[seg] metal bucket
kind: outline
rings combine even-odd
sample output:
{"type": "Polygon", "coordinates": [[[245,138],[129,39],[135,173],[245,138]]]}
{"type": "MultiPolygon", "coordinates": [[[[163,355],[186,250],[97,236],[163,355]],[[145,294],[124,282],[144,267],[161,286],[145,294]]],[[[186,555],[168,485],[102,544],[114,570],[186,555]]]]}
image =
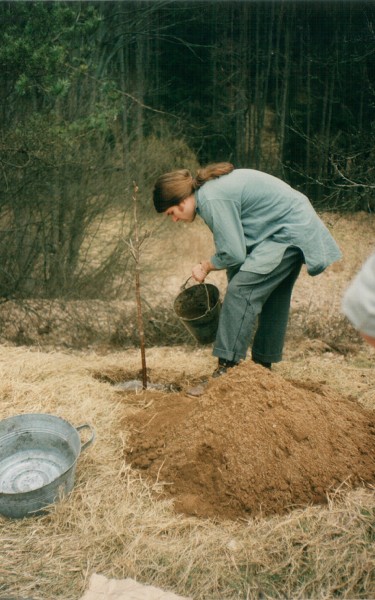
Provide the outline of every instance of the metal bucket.
{"type": "Polygon", "coordinates": [[[37,514],[69,493],[74,485],[76,463],[81,451],[88,447],[94,441],[95,433],[88,423],[75,428],[62,418],[47,414],[25,414],[6,418],[0,422],[0,514],[12,518],[20,518],[37,514]],[[79,432],[83,429],[89,429],[92,437],[82,445],[79,432]]]}
{"type": "Polygon", "coordinates": [[[174,301],[174,310],[176,314],[187,329],[200,344],[207,344],[212,343],[215,339],[219,321],[221,306],[219,289],[215,285],[206,283],[194,285],[190,287],[186,287],[190,277],[182,287],[180,293],[174,301]]]}

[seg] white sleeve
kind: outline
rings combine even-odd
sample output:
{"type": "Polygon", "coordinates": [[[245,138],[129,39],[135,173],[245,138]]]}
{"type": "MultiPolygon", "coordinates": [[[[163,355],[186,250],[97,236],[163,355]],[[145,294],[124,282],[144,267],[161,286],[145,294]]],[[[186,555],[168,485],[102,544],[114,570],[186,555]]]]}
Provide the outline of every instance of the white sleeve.
{"type": "Polygon", "coordinates": [[[342,307],[343,312],[359,332],[375,338],[375,253],[366,260],[359,273],[354,278],[343,296],[342,307]]]}

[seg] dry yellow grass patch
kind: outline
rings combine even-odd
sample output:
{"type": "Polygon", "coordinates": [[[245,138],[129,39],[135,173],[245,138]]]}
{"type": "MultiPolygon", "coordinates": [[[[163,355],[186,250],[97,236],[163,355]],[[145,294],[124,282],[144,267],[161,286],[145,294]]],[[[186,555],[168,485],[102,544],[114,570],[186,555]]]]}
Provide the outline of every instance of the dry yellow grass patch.
{"type": "MultiPolygon", "coordinates": [[[[375,553],[374,534],[375,498],[372,491],[361,489],[348,493],[343,490],[330,500],[328,508],[306,507],[281,518],[257,519],[241,522],[219,522],[183,517],[175,513],[171,502],[157,500],[160,483],[146,484],[123,458],[129,433],[124,428],[124,417],[148,402],[156,401],[160,391],[118,394],[110,384],[98,380],[93,374],[123,369],[136,371],[140,365],[139,352],[133,351],[109,354],[45,352],[2,346],[0,350],[1,379],[0,384],[0,418],[30,412],[49,412],[66,419],[74,426],[89,422],[96,429],[97,439],[79,458],[75,486],[68,498],[53,506],[48,515],[18,521],[0,518],[0,596],[21,596],[41,600],[78,600],[86,589],[90,575],[95,572],[117,579],[128,577],[201,600],[226,600],[264,597],[269,598],[369,598],[375,595],[375,553]]],[[[148,363],[155,375],[175,377],[180,376],[182,384],[212,370],[213,360],[208,349],[188,352],[181,348],[148,350],[148,363]]],[[[314,377],[316,366],[298,358],[276,368],[291,377],[314,377]]],[[[355,375],[351,377],[353,391],[355,387],[355,375]]],[[[352,368],[345,358],[345,368],[352,368]]]]}

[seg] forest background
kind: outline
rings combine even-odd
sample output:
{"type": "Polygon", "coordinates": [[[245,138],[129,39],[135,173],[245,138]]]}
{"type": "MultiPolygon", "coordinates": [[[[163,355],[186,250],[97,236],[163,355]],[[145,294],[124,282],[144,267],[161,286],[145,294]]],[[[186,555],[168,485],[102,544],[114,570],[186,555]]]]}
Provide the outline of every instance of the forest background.
{"type": "MultiPolygon", "coordinates": [[[[59,2],[17,1],[0,3],[0,147],[0,265],[1,300],[27,304],[28,299],[56,300],[125,299],[132,293],[134,265],[127,245],[134,232],[133,203],[134,182],[139,188],[138,201],[142,228],[155,221],[150,196],[154,179],[164,171],[216,161],[232,161],[236,166],[260,169],[282,178],[308,195],[317,210],[345,212],[374,211],[375,85],[375,4],[361,1],[310,2],[274,1],[124,1],[111,2],[59,2]],[[108,229],[109,218],[116,223],[115,229],[108,229]]],[[[21,328],[13,335],[28,341],[21,328]]]]}

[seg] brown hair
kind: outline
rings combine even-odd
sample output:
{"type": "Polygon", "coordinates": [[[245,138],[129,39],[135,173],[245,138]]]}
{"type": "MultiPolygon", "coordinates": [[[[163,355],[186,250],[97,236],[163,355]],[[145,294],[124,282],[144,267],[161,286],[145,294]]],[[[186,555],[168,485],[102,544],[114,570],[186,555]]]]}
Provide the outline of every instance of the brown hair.
{"type": "Polygon", "coordinates": [[[234,170],[234,166],[230,163],[223,162],[211,164],[197,171],[195,179],[189,170],[184,169],[166,173],[158,178],[155,184],[153,192],[153,200],[156,211],[160,213],[165,212],[168,208],[179,204],[205,183],[210,180],[226,175],[234,170]]]}

